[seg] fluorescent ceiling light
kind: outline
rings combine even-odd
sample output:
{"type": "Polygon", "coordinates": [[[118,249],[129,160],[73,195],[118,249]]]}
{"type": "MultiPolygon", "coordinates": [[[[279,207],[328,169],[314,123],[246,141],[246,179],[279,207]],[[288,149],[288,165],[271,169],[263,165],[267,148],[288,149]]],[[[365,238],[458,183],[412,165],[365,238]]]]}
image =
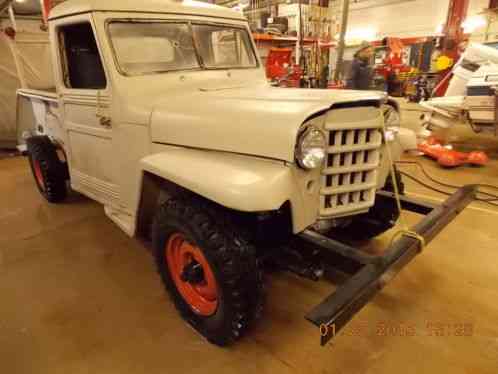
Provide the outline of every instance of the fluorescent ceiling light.
{"type": "Polygon", "coordinates": [[[439,23],[438,26],[437,26],[435,31],[437,35],[442,35],[444,30],[444,23],[439,23]]]}
{"type": "Polygon", "coordinates": [[[481,15],[477,15],[469,17],[462,23],[462,25],[465,33],[471,33],[480,28],[485,27],[487,23],[485,17],[481,15]]]}

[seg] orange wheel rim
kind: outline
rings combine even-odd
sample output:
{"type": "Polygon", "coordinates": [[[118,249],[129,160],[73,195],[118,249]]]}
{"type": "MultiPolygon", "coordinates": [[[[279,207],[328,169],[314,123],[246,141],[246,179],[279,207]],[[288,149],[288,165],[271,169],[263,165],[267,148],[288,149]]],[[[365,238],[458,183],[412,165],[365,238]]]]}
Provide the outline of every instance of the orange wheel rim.
{"type": "Polygon", "coordinates": [[[44,180],[43,175],[40,164],[38,160],[33,160],[33,165],[35,177],[38,183],[43,190],[44,190],[44,180]]]}
{"type": "Polygon", "coordinates": [[[183,298],[195,313],[204,316],[209,316],[215,313],[218,305],[218,289],[215,277],[210,265],[200,249],[198,247],[187,242],[183,234],[179,233],[175,233],[171,235],[166,244],[165,251],[167,265],[173,281],[177,289],[183,298]]]}

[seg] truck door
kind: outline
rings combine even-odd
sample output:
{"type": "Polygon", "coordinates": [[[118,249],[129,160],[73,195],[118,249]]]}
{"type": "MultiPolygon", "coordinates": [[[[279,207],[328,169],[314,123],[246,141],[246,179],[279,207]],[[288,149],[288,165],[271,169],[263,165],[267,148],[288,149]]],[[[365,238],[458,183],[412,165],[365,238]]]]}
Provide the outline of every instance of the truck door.
{"type": "Polygon", "coordinates": [[[90,15],[80,15],[68,25],[67,20],[60,26],[55,25],[55,32],[51,35],[56,35],[59,47],[56,52],[59,57],[59,71],[58,87],[64,115],[64,122],[67,133],[67,147],[70,167],[71,183],[74,189],[83,193],[106,205],[116,205],[119,198],[119,192],[116,182],[117,169],[112,151],[113,137],[113,125],[110,115],[110,88],[90,15]]]}

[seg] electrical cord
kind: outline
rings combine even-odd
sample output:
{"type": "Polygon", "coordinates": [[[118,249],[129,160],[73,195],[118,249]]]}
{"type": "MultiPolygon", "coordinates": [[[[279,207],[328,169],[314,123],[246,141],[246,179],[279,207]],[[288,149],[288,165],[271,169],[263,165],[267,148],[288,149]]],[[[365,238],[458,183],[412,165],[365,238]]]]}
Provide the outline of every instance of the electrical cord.
{"type": "MultiPolygon", "coordinates": [[[[396,164],[402,164],[413,165],[417,166],[428,179],[435,183],[445,187],[453,188],[457,189],[462,187],[462,186],[450,184],[443,182],[440,181],[431,176],[425,169],[421,163],[416,161],[397,161],[396,164]]],[[[484,188],[494,189],[498,190],[498,186],[487,184],[476,184],[476,186],[484,188]]],[[[498,195],[495,195],[484,191],[480,191],[480,193],[486,195],[498,198],[498,195]]]]}
{"type": "MultiPolygon", "coordinates": [[[[391,248],[396,238],[403,236],[413,238],[419,242],[419,251],[421,252],[424,248],[426,244],[425,237],[420,234],[415,230],[411,230],[403,219],[400,192],[398,188],[398,183],[395,166],[394,160],[392,154],[391,145],[387,142],[387,154],[389,162],[390,171],[392,180],[393,190],[399,214],[399,221],[401,225],[401,229],[396,232],[391,238],[391,243],[389,248],[391,248]]],[[[386,133],[386,128],[385,121],[382,122],[383,129],[383,133],[386,133]]]]}
{"type": "MultiPolygon", "coordinates": [[[[433,182],[446,187],[455,188],[461,188],[462,186],[450,184],[445,182],[442,182],[436,179],[429,174],[421,163],[416,161],[397,161],[396,164],[407,164],[416,165],[423,172],[425,176],[433,182]]],[[[485,184],[480,183],[475,185],[485,188],[495,189],[498,190],[498,186],[497,185],[485,184]]],[[[482,192],[483,194],[487,194],[486,192],[482,192]]],[[[491,196],[495,196],[496,195],[490,194],[491,196]]]]}
{"type": "MultiPolygon", "coordinates": [[[[413,176],[405,172],[400,172],[400,174],[412,180],[426,188],[439,193],[449,196],[453,194],[453,192],[444,191],[437,188],[428,184],[413,176]]],[[[495,207],[498,207],[498,203],[495,203],[495,201],[498,201],[498,198],[487,199],[476,197],[475,201],[480,201],[488,204],[495,207]]],[[[483,192],[476,192],[479,193],[483,194],[483,192]]],[[[478,186],[480,185],[476,185],[474,186],[478,186]]]]}
{"type": "MultiPolygon", "coordinates": [[[[464,186],[455,185],[439,181],[431,176],[425,169],[421,163],[414,161],[399,161],[395,164],[402,165],[414,165],[418,167],[422,172],[427,179],[436,184],[443,187],[457,189],[458,189],[464,186]]],[[[401,174],[417,183],[426,188],[445,195],[450,195],[453,193],[448,191],[442,190],[426,183],[423,181],[405,172],[400,171],[401,174]]],[[[493,206],[498,207],[498,195],[493,194],[485,191],[477,191],[477,194],[483,195],[489,198],[485,198],[477,196],[476,200],[486,203],[493,206]]],[[[485,188],[498,190],[498,186],[487,184],[474,184],[479,188],[485,188]]]]}
{"type": "Polygon", "coordinates": [[[413,176],[405,172],[400,171],[400,174],[412,180],[422,186],[426,188],[434,191],[448,196],[452,195],[452,192],[444,191],[432,186],[413,176]]]}

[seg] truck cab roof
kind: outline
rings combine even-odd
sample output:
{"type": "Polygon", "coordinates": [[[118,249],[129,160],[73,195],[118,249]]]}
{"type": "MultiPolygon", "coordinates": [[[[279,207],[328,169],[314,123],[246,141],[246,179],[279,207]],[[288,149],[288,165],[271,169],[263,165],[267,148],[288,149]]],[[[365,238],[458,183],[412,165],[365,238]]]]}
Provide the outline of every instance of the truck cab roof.
{"type": "Polygon", "coordinates": [[[51,20],[78,14],[100,11],[118,12],[157,13],[181,14],[201,16],[208,16],[222,18],[241,20],[245,20],[245,17],[240,13],[232,10],[228,8],[202,2],[190,0],[108,0],[104,1],[94,0],[69,0],[58,5],[51,10],[49,19],[51,20]]]}

